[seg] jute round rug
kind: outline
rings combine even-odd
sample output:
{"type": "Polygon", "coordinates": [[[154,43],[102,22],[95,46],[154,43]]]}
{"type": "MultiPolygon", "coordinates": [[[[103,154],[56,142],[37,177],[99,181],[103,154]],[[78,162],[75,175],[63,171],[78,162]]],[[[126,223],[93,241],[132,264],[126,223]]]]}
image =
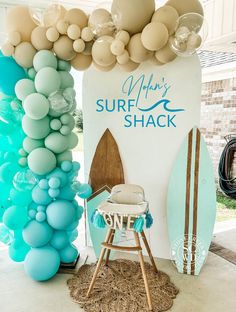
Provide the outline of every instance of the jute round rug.
{"type": "MultiPolygon", "coordinates": [[[[86,297],[86,296],[96,265],[84,265],[79,270],[72,278],[68,280],[68,285],[70,290],[70,294],[74,301],[78,303],[86,312],[148,312],[145,288],[139,263],[127,260],[116,260],[109,262],[109,266],[102,265],[102,267],[96,280],[94,288],[89,298],[86,297]]],[[[178,293],[178,290],[170,280],[168,275],[160,271],[159,274],[155,273],[151,265],[145,262],[145,266],[154,307],[153,311],[156,312],[167,311],[172,307],[174,299],[178,293]]]]}

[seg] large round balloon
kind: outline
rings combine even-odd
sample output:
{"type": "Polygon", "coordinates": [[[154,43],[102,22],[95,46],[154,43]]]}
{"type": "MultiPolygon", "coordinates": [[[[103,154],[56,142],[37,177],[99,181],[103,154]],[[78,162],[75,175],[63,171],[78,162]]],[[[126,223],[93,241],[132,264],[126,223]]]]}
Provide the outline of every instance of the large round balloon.
{"type": "Polygon", "coordinates": [[[125,30],[132,34],[141,32],[144,27],[149,23],[155,10],[155,0],[128,0],[130,1],[124,0],[113,0],[112,7],[111,11],[113,20],[118,30],[125,30]]]}
{"type": "Polygon", "coordinates": [[[65,248],[59,251],[60,258],[62,263],[71,263],[75,261],[78,255],[78,251],[76,247],[73,245],[67,245],[65,248]]]}
{"type": "Polygon", "coordinates": [[[28,159],[28,163],[29,167],[35,174],[40,175],[44,175],[50,173],[56,166],[56,158],[54,154],[49,150],[45,148],[39,148],[34,150],[29,154],[28,159]]]}
{"type": "Polygon", "coordinates": [[[5,212],[3,216],[3,222],[9,229],[14,230],[20,229],[23,228],[28,220],[27,207],[14,206],[10,206],[5,212]]]}
{"type": "Polygon", "coordinates": [[[53,43],[49,41],[47,37],[46,36],[47,28],[42,26],[37,26],[33,31],[31,35],[31,42],[33,46],[34,46],[36,50],[51,50],[53,46],[53,43]]]}
{"type": "Polygon", "coordinates": [[[50,67],[56,69],[57,69],[57,60],[55,56],[51,51],[46,50],[42,50],[38,52],[37,53],[34,58],[33,63],[34,67],[37,72],[43,68],[46,67],[50,67]]]}
{"type": "Polygon", "coordinates": [[[50,121],[48,117],[47,116],[44,118],[40,120],[34,120],[25,115],[22,120],[22,126],[24,131],[26,135],[32,139],[38,140],[41,139],[45,138],[50,132],[50,121]]]}
{"type": "Polygon", "coordinates": [[[50,150],[55,153],[61,153],[67,150],[68,146],[68,140],[67,136],[65,136],[61,134],[58,132],[52,132],[45,140],[45,146],[50,150]]]}
{"type": "Polygon", "coordinates": [[[10,191],[10,197],[12,202],[16,205],[25,206],[29,205],[32,201],[32,196],[31,191],[19,191],[14,188],[13,187],[10,191]]]}
{"type": "Polygon", "coordinates": [[[50,196],[49,195],[47,190],[41,189],[38,185],[36,186],[35,186],[32,192],[32,198],[36,204],[42,205],[46,205],[50,204],[52,200],[50,196]]]}
{"type": "Polygon", "coordinates": [[[0,60],[0,69],[1,67],[0,74],[0,92],[2,92],[7,95],[15,95],[15,86],[18,81],[26,77],[26,73],[25,73],[24,69],[17,64],[14,59],[7,57],[1,57],[0,60]]]}
{"type": "Polygon", "coordinates": [[[32,80],[28,79],[20,79],[22,80],[18,81],[15,87],[15,92],[19,100],[23,101],[27,96],[35,92],[36,91],[34,86],[34,82],[32,80]]]}
{"type": "Polygon", "coordinates": [[[46,96],[48,96],[53,93],[59,90],[60,88],[61,81],[59,73],[53,68],[51,67],[44,67],[38,72],[35,78],[35,84],[36,90],[46,96]]]}
{"type": "Polygon", "coordinates": [[[26,152],[29,153],[35,149],[40,147],[44,147],[44,140],[40,139],[42,140],[31,139],[30,137],[26,137],[23,142],[23,147],[26,152]]]}
{"type": "Polygon", "coordinates": [[[30,246],[36,248],[41,247],[47,244],[51,239],[53,234],[53,230],[52,229],[48,224],[47,222],[38,222],[34,220],[32,220],[27,224],[23,230],[23,237],[25,242],[30,246]]]}
{"type": "MultiPolygon", "coordinates": [[[[141,63],[149,59],[153,54],[153,52],[145,48],[142,42],[141,37],[141,33],[137,34],[134,34],[136,35],[132,36],[130,41],[128,45],[128,53],[129,51],[131,61],[135,62],[136,63],[141,63]]],[[[125,65],[127,65],[126,63],[125,65]]]]}
{"type": "Polygon", "coordinates": [[[47,216],[47,220],[50,226],[51,226],[55,229],[59,230],[63,230],[67,228],[74,221],[76,213],[74,205],[70,202],[65,200],[56,200],[47,207],[47,212],[46,210],[47,216]]]}
{"type": "Polygon", "coordinates": [[[27,96],[27,97],[24,101],[23,105],[26,115],[30,118],[35,120],[39,120],[42,119],[48,114],[49,110],[49,102],[47,98],[43,95],[38,93],[34,93],[27,96]]]}
{"type": "Polygon", "coordinates": [[[40,281],[44,281],[48,280],[54,276],[57,272],[59,268],[60,264],[60,257],[58,253],[54,248],[49,246],[45,246],[45,247],[31,249],[27,255],[24,263],[24,267],[26,272],[33,280],[40,281]]]}

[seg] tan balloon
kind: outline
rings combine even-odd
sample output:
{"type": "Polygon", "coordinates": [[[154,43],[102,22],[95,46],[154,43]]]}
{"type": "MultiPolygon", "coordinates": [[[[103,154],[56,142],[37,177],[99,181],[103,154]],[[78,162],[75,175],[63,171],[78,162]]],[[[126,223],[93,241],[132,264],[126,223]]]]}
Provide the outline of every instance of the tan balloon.
{"type": "Polygon", "coordinates": [[[72,9],[69,9],[71,10],[67,11],[64,18],[66,22],[68,22],[70,24],[75,24],[79,26],[80,28],[81,29],[87,26],[88,22],[88,18],[86,14],[81,10],[76,8],[72,9]]]}
{"type": "Polygon", "coordinates": [[[81,34],[81,38],[86,42],[90,42],[92,39],[93,41],[94,35],[90,27],[85,27],[84,29],[83,27],[81,34]]]}
{"type": "Polygon", "coordinates": [[[85,47],[85,43],[82,39],[78,39],[74,41],[73,46],[74,50],[78,53],[82,53],[84,51],[85,47]]]}
{"type": "Polygon", "coordinates": [[[30,42],[32,30],[37,26],[32,19],[30,15],[29,10],[27,6],[16,6],[11,8],[10,8],[7,13],[6,24],[6,28],[8,33],[13,32],[15,31],[20,33],[22,41],[26,41],[30,42]]]}
{"type": "Polygon", "coordinates": [[[126,31],[125,31],[122,30],[118,32],[115,37],[116,39],[121,41],[123,42],[125,46],[129,43],[130,39],[130,36],[128,32],[126,31]]]}
{"type": "Polygon", "coordinates": [[[131,34],[135,34],[141,32],[145,25],[149,23],[153,14],[155,10],[155,1],[153,0],[113,0],[112,7],[111,11],[112,13],[113,20],[118,30],[126,30],[131,34]]]}
{"type": "Polygon", "coordinates": [[[112,53],[110,49],[111,48],[111,44],[113,40],[113,37],[109,36],[101,36],[103,37],[99,37],[94,43],[92,49],[92,56],[94,61],[99,65],[104,67],[109,66],[115,62],[116,62],[116,58],[112,53]]]}
{"type": "Polygon", "coordinates": [[[54,42],[58,40],[60,35],[57,29],[55,28],[57,27],[51,27],[47,30],[46,35],[47,38],[50,42],[54,42]]]}
{"type": "Polygon", "coordinates": [[[162,23],[157,22],[153,22],[149,24],[143,29],[143,31],[141,37],[142,42],[145,48],[151,51],[156,51],[164,47],[168,40],[169,39],[169,35],[167,27],[162,23]]]}
{"type": "Polygon", "coordinates": [[[3,55],[9,57],[7,56],[12,56],[14,52],[15,49],[13,45],[9,42],[6,43],[2,46],[1,51],[3,54],[3,55]]]}
{"type": "Polygon", "coordinates": [[[130,59],[129,54],[127,50],[125,50],[123,54],[119,56],[117,56],[117,62],[122,65],[126,64],[128,63],[130,59]]]}
{"type": "Polygon", "coordinates": [[[93,62],[94,65],[96,69],[100,70],[98,71],[108,72],[112,70],[116,65],[116,62],[115,62],[109,66],[104,67],[99,65],[95,62],[93,62]]]}
{"type": "Polygon", "coordinates": [[[152,22],[158,22],[163,23],[167,28],[170,36],[171,35],[175,32],[177,21],[179,17],[178,13],[176,9],[170,6],[165,5],[157,10],[156,11],[153,16],[152,18],[152,22]]]}
{"type": "Polygon", "coordinates": [[[13,31],[15,32],[10,32],[8,35],[8,41],[14,46],[18,46],[16,45],[20,44],[21,40],[21,34],[19,32],[13,31]]]}
{"type": "Polygon", "coordinates": [[[179,16],[181,16],[187,13],[193,12],[196,13],[203,15],[204,15],[203,7],[202,6],[199,0],[170,0],[165,4],[175,8],[179,14],[179,16]]]}
{"type": "Polygon", "coordinates": [[[158,60],[157,59],[155,56],[155,54],[150,60],[151,63],[155,65],[160,66],[164,65],[164,63],[163,63],[158,60]]]}
{"type": "Polygon", "coordinates": [[[69,61],[76,57],[76,53],[73,48],[73,42],[71,39],[64,35],[65,36],[61,36],[54,44],[53,47],[54,51],[58,57],[59,58],[63,60],[69,61]]]}
{"type": "Polygon", "coordinates": [[[142,43],[141,38],[141,33],[138,34],[134,35],[131,38],[127,48],[130,56],[130,58],[133,62],[137,63],[141,63],[149,59],[153,54],[154,53],[146,49],[142,43]]]}
{"type": "Polygon", "coordinates": [[[75,24],[73,24],[69,26],[67,30],[68,37],[73,40],[75,40],[79,39],[80,35],[81,35],[81,31],[79,26],[75,24]]]}
{"type": "Polygon", "coordinates": [[[76,70],[83,71],[89,68],[92,63],[92,56],[90,55],[85,55],[81,53],[79,54],[76,55],[76,56],[71,62],[72,67],[76,69],[76,70]]]}
{"type": "Polygon", "coordinates": [[[129,62],[123,65],[119,64],[120,68],[125,71],[127,72],[131,72],[135,70],[139,67],[140,64],[138,63],[136,63],[130,60],[129,62]]]}
{"type": "Polygon", "coordinates": [[[53,46],[53,43],[50,41],[48,39],[46,35],[47,31],[47,28],[42,26],[37,26],[33,31],[31,35],[31,42],[34,47],[38,50],[51,50],[53,46]]]}
{"type": "Polygon", "coordinates": [[[92,30],[94,34],[98,37],[106,35],[110,35],[109,36],[113,35],[114,31],[113,21],[112,20],[111,13],[106,10],[107,9],[100,8],[95,10],[91,13],[88,23],[89,26],[92,30]]]}
{"type": "Polygon", "coordinates": [[[170,44],[165,44],[167,45],[155,53],[155,56],[157,60],[161,63],[168,63],[174,60],[177,56],[171,49],[169,45],[170,44]]]}
{"type": "Polygon", "coordinates": [[[88,55],[92,55],[92,49],[94,42],[93,40],[89,42],[85,42],[85,50],[84,48],[83,54],[88,55]]]}
{"type": "Polygon", "coordinates": [[[125,50],[125,46],[123,42],[120,40],[117,39],[113,40],[113,41],[111,45],[111,50],[112,54],[116,55],[117,56],[121,55],[123,54],[125,50]]]}
{"type": "Polygon", "coordinates": [[[37,51],[36,50],[32,45],[31,43],[27,42],[21,42],[15,49],[14,58],[19,65],[25,68],[29,68],[33,66],[33,59],[37,51]]]}
{"type": "Polygon", "coordinates": [[[59,33],[62,34],[62,35],[67,33],[67,30],[69,26],[69,23],[63,20],[59,20],[56,25],[56,28],[59,33]]]}

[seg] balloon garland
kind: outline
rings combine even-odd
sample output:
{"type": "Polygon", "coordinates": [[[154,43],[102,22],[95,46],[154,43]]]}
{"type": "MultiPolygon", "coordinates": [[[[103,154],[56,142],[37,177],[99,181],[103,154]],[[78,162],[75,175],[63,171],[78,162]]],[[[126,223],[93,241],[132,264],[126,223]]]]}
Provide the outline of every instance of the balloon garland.
{"type": "Polygon", "coordinates": [[[8,34],[8,40],[2,47],[0,58],[0,185],[0,240],[9,246],[9,255],[12,260],[24,263],[26,273],[33,279],[39,281],[48,280],[56,274],[61,262],[70,263],[76,259],[78,252],[73,243],[78,234],[76,229],[83,212],[83,207],[79,206],[75,199],[76,195],[84,199],[89,197],[93,192],[88,184],[81,184],[77,179],[80,164],[72,160],[72,150],[78,143],[78,139],[74,131],[75,121],[72,115],[76,107],[74,81],[70,73],[71,65],[77,70],[86,70],[93,63],[98,70],[110,71],[118,64],[123,70],[130,71],[137,69],[140,64],[148,60],[159,66],[174,60],[177,55],[184,56],[192,55],[202,45],[201,29],[205,29],[202,6],[198,0],[169,0],[166,5],[155,10],[155,0],[113,0],[111,12],[103,8],[96,9],[89,17],[81,10],[77,8],[67,10],[60,5],[50,5],[44,10],[23,6],[12,7],[8,12],[6,23],[8,34]]]}

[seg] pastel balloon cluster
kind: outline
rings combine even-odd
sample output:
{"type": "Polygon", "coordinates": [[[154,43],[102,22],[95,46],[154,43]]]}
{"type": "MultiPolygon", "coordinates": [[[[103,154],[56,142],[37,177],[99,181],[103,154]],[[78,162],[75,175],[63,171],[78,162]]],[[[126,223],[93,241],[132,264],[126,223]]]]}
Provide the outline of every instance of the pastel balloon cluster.
{"type": "MultiPolygon", "coordinates": [[[[22,6],[14,7],[9,10],[7,17],[8,40],[2,48],[4,55],[13,56],[17,63],[26,68],[32,67],[35,54],[42,50],[52,50],[59,59],[69,62],[75,69],[83,71],[87,69],[93,64],[100,71],[110,71],[118,64],[124,71],[133,71],[143,62],[150,60],[157,65],[162,65],[173,61],[177,55],[184,56],[190,56],[200,47],[204,38],[200,32],[203,22],[203,9],[199,0],[169,0],[163,7],[155,8],[155,0],[113,0],[110,9],[103,5],[99,8],[94,10],[89,16],[79,8],[66,9],[58,4],[49,5],[44,9],[40,9],[32,5],[28,7],[22,6]],[[187,26],[183,24],[183,19],[187,20],[187,26]],[[198,18],[193,19],[194,13],[198,18]],[[188,37],[183,40],[183,36],[188,37]]],[[[50,70],[47,75],[52,75],[55,79],[55,85],[58,81],[50,70]]]]}
{"type": "MultiPolygon", "coordinates": [[[[1,90],[9,90],[10,96],[3,95],[0,105],[0,141],[1,145],[0,158],[0,189],[1,193],[0,204],[0,223],[0,240],[9,246],[9,255],[12,260],[19,262],[24,261],[25,272],[33,279],[39,281],[48,280],[56,274],[61,263],[72,263],[77,257],[79,252],[72,243],[78,236],[77,227],[83,213],[83,208],[76,201],[77,195],[84,199],[89,197],[92,193],[91,187],[87,184],[80,183],[77,179],[80,164],[72,161],[72,149],[76,147],[79,140],[73,131],[75,124],[72,114],[76,106],[75,98],[74,81],[69,71],[71,67],[68,62],[57,59],[53,52],[46,50],[41,50],[34,55],[32,67],[22,73],[18,69],[19,65],[11,58],[11,62],[16,67],[11,70],[12,78],[0,85],[1,90]],[[15,81],[14,91],[10,88],[15,81]]],[[[8,57],[2,57],[6,62],[10,62],[8,57]]]]}

